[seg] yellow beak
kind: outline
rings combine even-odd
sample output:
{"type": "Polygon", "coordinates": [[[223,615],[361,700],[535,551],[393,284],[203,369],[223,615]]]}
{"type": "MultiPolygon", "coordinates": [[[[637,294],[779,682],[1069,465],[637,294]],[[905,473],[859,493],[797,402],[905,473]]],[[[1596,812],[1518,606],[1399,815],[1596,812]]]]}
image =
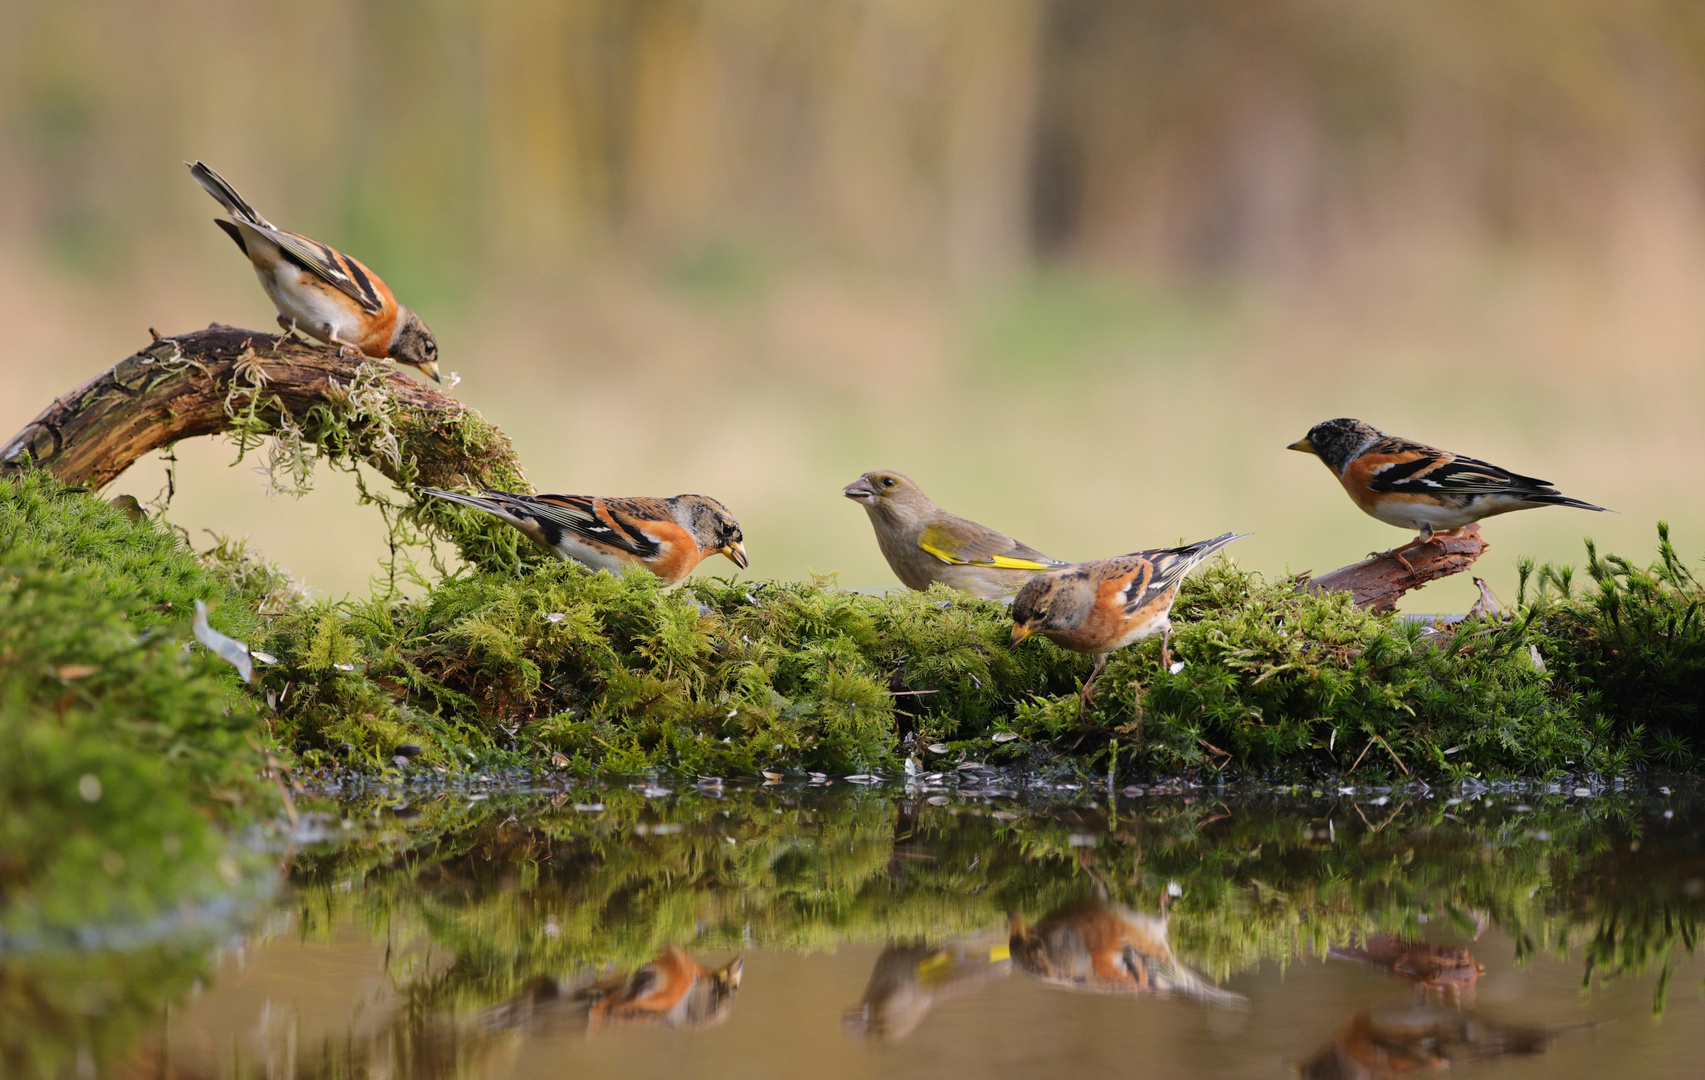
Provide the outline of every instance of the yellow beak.
{"type": "Polygon", "coordinates": [[[748,559],[742,542],[736,541],[728,544],[719,549],[720,553],[726,556],[740,568],[745,569],[748,565],[748,559]]]}
{"type": "Polygon", "coordinates": [[[1011,644],[1015,646],[1036,632],[1034,628],[1021,624],[1015,623],[1012,628],[1011,635],[1011,644]]]}
{"type": "Polygon", "coordinates": [[[1290,450],[1308,453],[1316,453],[1315,449],[1309,439],[1305,436],[1286,447],[1290,450]]]}
{"type": "Polygon", "coordinates": [[[437,361],[429,361],[420,365],[420,370],[435,382],[442,382],[437,361]]]}

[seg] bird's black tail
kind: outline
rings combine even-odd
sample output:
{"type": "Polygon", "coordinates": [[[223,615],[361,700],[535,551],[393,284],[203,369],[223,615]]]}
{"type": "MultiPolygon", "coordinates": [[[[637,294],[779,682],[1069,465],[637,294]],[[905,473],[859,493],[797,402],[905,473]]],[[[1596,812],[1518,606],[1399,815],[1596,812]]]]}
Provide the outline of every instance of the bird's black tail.
{"type": "Polygon", "coordinates": [[[222,205],[233,217],[250,224],[273,229],[269,222],[255,211],[226,180],[213,170],[198,160],[185,163],[196,182],[222,205]]]}
{"type": "Polygon", "coordinates": [[[1602,507],[1552,492],[1525,494],[1522,501],[1535,504],[1563,506],[1599,512],[1615,512],[1602,507]]]}

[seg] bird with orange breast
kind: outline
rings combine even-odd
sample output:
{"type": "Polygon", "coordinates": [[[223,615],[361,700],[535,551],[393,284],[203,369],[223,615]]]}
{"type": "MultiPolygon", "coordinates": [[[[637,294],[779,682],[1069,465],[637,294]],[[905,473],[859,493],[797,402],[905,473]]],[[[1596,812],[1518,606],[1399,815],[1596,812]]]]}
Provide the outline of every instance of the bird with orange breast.
{"type": "Polygon", "coordinates": [[[278,311],[278,322],[287,332],[300,331],[343,352],[412,365],[439,382],[438,347],[430,330],[416,314],[399,303],[385,282],[358,260],[310,238],[278,229],[258,213],[217,172],[199,161],[185,163],[197,183],[225,208],[229,218],[215,221],[248,257],[261,284],[278,311]]]}
{"type": "Polygon", "coordinates": [[[1286,448],[1316,455],[1332,472],[1358,507],[1379,521],[1418,531],[1416,540],[1387,552],[1412,571],[1404,553],[1429,543],[1445,543],[1441,537],[1490,516],[1543,506],[1563,506],[1608,513],[1604,508],[1563,495],[1545,481],[1411,440],[1388,435],[1359,419],[1341,418],[1318,423],[1303,437],[1286,448]]]}
{"type": "Polygon", "coordinates": [[[1387,1080],[1458,1067],[1503,1056],[1531,1056],[1545,1052],[1563,1032],[1594,1025],[1580,1024],[1555,1029],[1503,1023],[1485,1017],[1421,1006],[1400,1012],[1379,1015],[1363,1010],[1337,1033],[1333,1042],[1297,1067],[1304,1080],[1387,1080]]]}
{"type": "Polygon", "coordinates": [[[683,1030],[701,1030],[724,1023],[732,1013],[741,984],[744,959],[737,957],[721,968],[711,969],[678,947],[672,947],[630,973],[615,972],[577,985],[565,985],[549,977],[536,980],[524,993],[483,1014],[481,1026],[488,1028],[524,1028],[537,1035],[578,1034],[615,1026],[660,1026],[683,1030]]]}
{"type": "Polygon", "coordinates": [[[742,569],[748,566],[741,527],[724,505],[709,496],[685,494],[668,498],[561,495],[523,495],[489,490],[477,496],[420,486],[419,492],[488,513],[514,526],[537,545],[562,559],[619,574],[626,566],[643,566],[672,587],[680,583],[703,559],[721,553],[742,569]]]}
{"type": "Polygon", "coordinates": [[[1228,534],[1179,548],[1157,549],[1079,564],[1032,579],[1014,598],[1011,640],[1013,646],[1038,633],[1068,649],[1094,656],[1096,664],[1080,693],[1081,701],[1091,701],[1094,685],[1112,652],[1158,633],[1163,635],[1161,663],[1170,667],[1171,610],[1183,580],[1192,569],[1229,544],[1250,534],[1228,534]]]}
{"type": "Polygon", "coordinates": [[[1241,1005],[1244,997],[1217,987],[1179,962],[1169,947],[1167,917],[1145,915],[1094,897],[1058,907],[1033,925],[1016,916],[1009,916],[1010,952],[1013,965],[1048,984],[1082,992],[1162,997],[1181,997],[1218,1005],[1241,1005]]]}
{"type": "Polygon", "coordinates": [[[1380,934],[1369,936],[1358,945],[1336,946],[1328,949],[1329,958],[1359,962],[1415,984],[1418,998],[1438,997],[1456,1004],[1467,1004],[1473,1001],[1478,978],[1485,973],[1485,969],[1467,949],[1406,939],[1395,935],[1380,934]]]}

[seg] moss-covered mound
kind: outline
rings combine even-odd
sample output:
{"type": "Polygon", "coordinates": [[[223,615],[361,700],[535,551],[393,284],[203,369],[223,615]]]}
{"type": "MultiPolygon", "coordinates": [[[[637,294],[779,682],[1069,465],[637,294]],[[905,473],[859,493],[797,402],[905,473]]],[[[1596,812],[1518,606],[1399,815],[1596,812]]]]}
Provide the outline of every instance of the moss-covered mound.
{"type": "Polygon", "coordinates": [[[4,615],[22,665],[8,664],[9,710],[32,721],[8,721],[6,739],[74,707],[87,711],[91,731],[117,732],[113,746],[146,748],[205,794],[246,769],[244,733],[318,763],[389,767],[396,757],[443,770],[523,762],[577,773],[670,771],[727,776],[771,770],[897,773],[970,758],[994,765],[1069,767],[1117,777],[1216,771],[1449,776],[1623,772],[1654,751],[1673,764],[1694,761],[1705,658],[1701,588],[1665,538],[1652,570],[1589,551],[1592,590],[1577,590],[1566,567],[1528,573],[1540,587],[1514,620],[1475,620],[1439,630],[1356,609],[1345,594],[1308,594],[1219,560],[1188,581],[1175,611],[1177,670],[1162,670],[1154,641],[1115,654],[1088,708],[1076,696],[1090,661],[1037,638],[1012,648],[1005,609],[947,591],[861,595],[829,584],[703,580],[669,593],[641,571],[619,577],[553,561],[461,569],[418,598],[308,604],[281,587],[282,577],[225,548],[196,558],[168,528],[131,521],[99,500],[36,475],[5,483],[0,500],[6,587],[21,597],[4,615]],[[195,597],[211,601],[219,627],[272,655],[250,690],[198,652],[188,668],[174,668],[195,597]],[[169,690],[128,673],[151,656],[169,690]]]}
{"type": "Polygon", "coordinates": [[[261,727],[255,698],[244,692],[234,670],[198,649],[185,650],[197,598],[217,606],[211,620],[227,633],[250,637],[260,630],[254,606],[231,586],[207,572],[169,530],[132,520],[104,502],[35,475],[0,483],[0,952],[8,941],[35,941],[96,924],[140,921],[182,901],[225,891],[234,870],[215,819],[234,811],[271,813],[276,799],[259,779],[261,727]]]}
{"type": "Polygon", "coordinates": [[[308,606],[274,622],[266,641],[281,663],[266,671],[297,745],[310,753],[383,764],[401,747],[423,747],[419,762],[448,768],[469,751],[530,753],[574,772],[672,770],[713,775],[753,775],[763,768],[892,773],[918,744],[944,743],[986,762],[1033,764],[1063,756],[1086,767],[1141,772],[1303,766],[1335,771],[1507,774],[1619,769],[1628,765],[1625,743],[1595,729],[1577,693],[1542,670],[1551,642],[1527,622],[1474,622],[1443,632],[1355,609],[1345,594],[1309,594],[1220,562],[1188,583],[1177,610],[1174,653],[1186,663],[1177,672],[1160,668],[1157,642],[1116,654],[1090,707],[1081,710],[1077,693],[1090,661],[1039,640],[1011,648],[1005,609],[943,590],[872,597],[817,584],[703,581],[670,594],[643,572],[619,578],[562,564],[515,572],[466,570],[441,582],[423,601],[308,606]]]}

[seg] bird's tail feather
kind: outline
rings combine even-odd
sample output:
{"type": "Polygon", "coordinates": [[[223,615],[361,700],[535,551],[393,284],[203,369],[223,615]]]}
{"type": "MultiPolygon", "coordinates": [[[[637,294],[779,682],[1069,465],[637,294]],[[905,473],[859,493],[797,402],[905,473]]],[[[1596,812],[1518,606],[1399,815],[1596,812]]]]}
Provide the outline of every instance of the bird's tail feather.
{"type": "Polygon", "coordinates": [[[500,499],[470,495],[422,486],[418,486],[417,490],[422,493],[486,512],[512,522],[515,518],[513,511],[500,499]]]}
{"type": "Polygon", "coordinates": [[[1220,550],[1234,542],[1253,534],[1226,533],[1214,538],[1187,545],[1175,550],[1189,560],[1190,565],[1195,565],[1209,558],[1220,550]]]}
{"type": "Polygon", "coordinates": [[[186,164],[197,184],[220,203],[233,217],[250,224],[273,229],[270,223],[250,206],[230,184],[214,170],[198,160],[186,164]]]}
{"type": "Polygon", "coordinates": [[[1615,512],[1602,507],[1555,493],[1524,494],[1523,501],[1530,503],[1570,507],[1599,512],[1615,512]]]}

